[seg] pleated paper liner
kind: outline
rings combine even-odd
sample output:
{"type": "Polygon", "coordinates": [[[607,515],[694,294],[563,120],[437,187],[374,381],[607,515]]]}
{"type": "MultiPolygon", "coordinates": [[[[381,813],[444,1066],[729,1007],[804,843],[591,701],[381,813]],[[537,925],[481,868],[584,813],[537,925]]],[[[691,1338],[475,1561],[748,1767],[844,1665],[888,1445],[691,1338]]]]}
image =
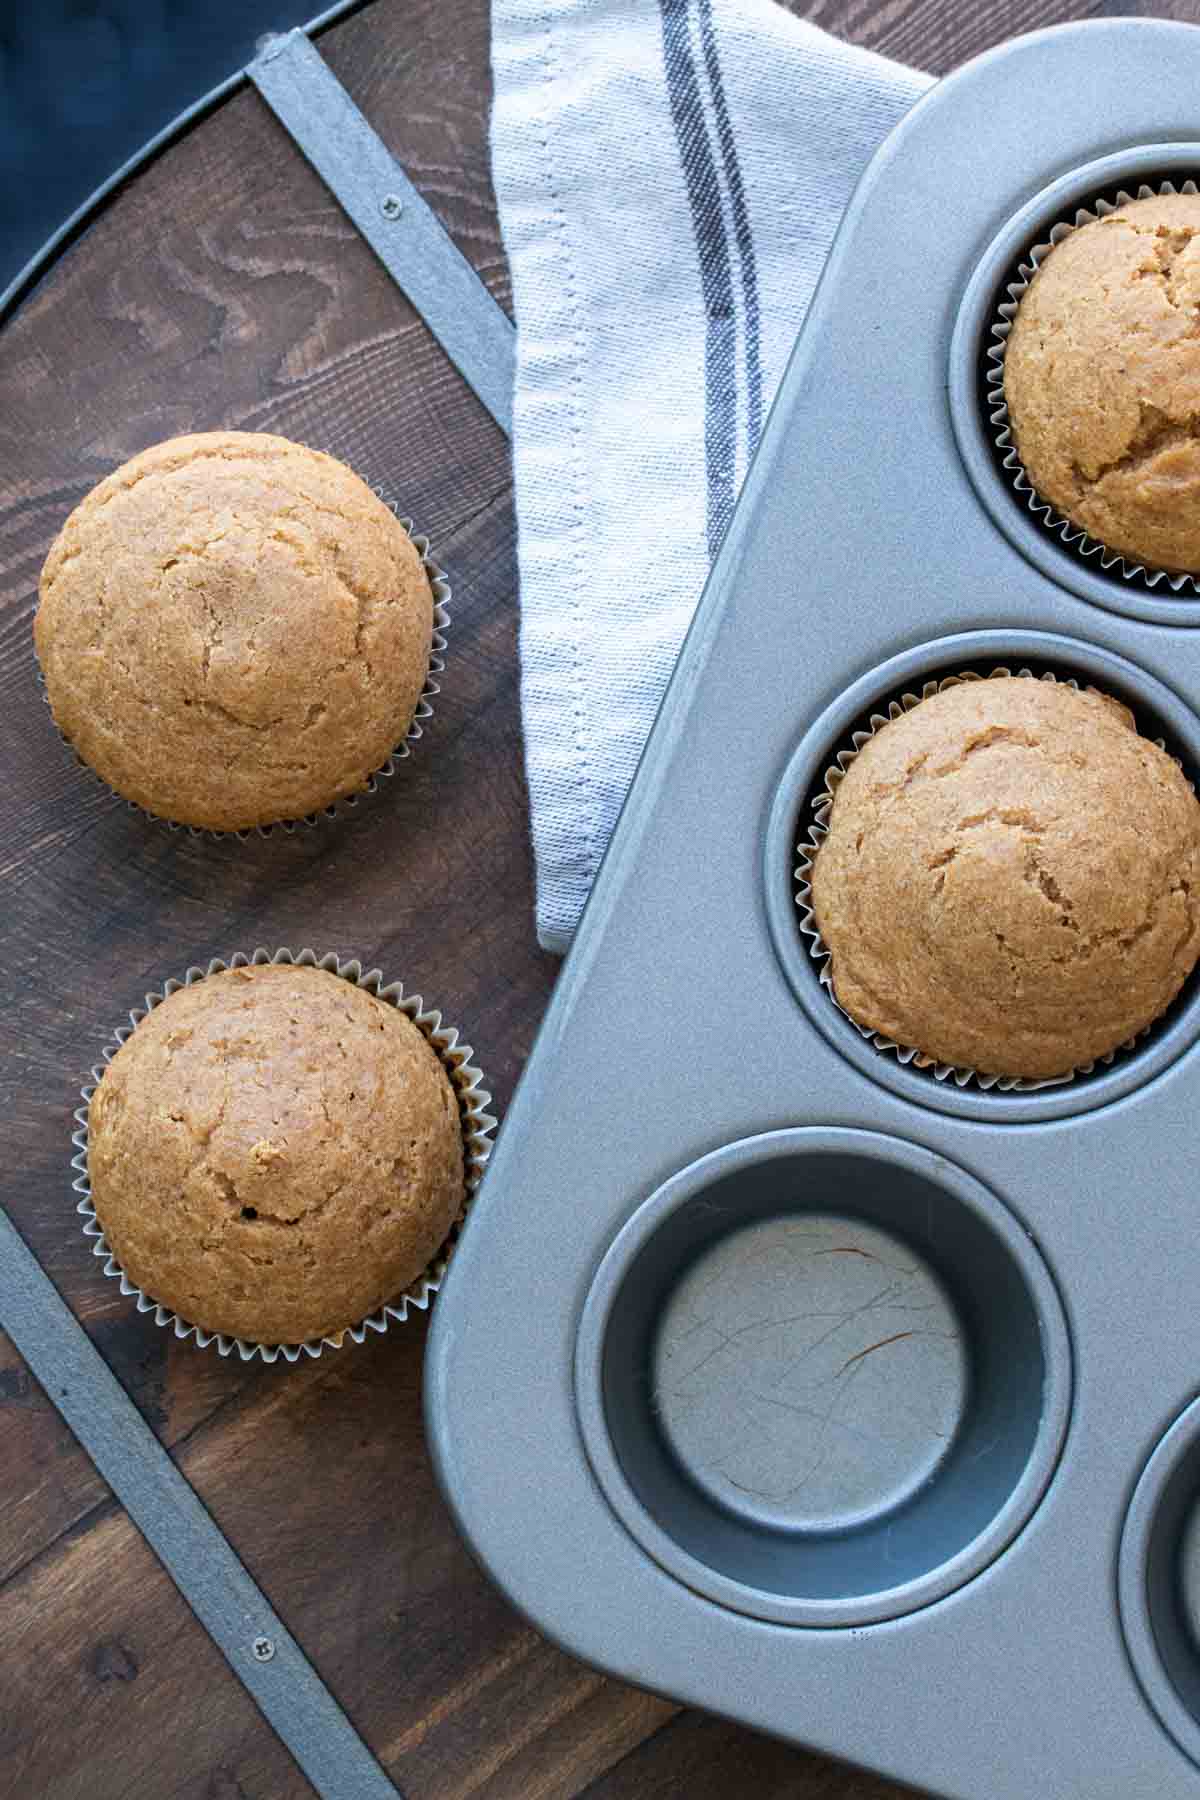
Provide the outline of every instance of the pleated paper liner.
{"type": "Polygon", "coordinates": [[[1110,549],[1057,510],[1038,493],[1019,459],[1004,390],[1004,363],[1008,340],[1018,308],[1037,270],[1053,248],[1079,228],[1104,217],[1135,200],[1175,194],[1196,195],[1197,183],[1190,179],[1177,183],[1165,178],[1153,185],[1141,183],[1133,192],[1118,188],[1111,199],[1100,194],[1065,218],[1059,219],[1021,256],[1016,273],[1005,285],[1006,298],[999,304],[989,331],[990,341],[986,349],[985,400],[992,439],[1000,467],[1017,497],[1049,533],[1082,559],[1095,560],[1105,573],[1150,591],[1163,586],[1180,595],[1200,597],[1200,576],[1153,568],[1110,549]]]}
{"type": "Polygon", "coordinates": [[[78,1128],[71,1138],[76,1150],[72,1163],[84,1235],[92,1241],[92,1254],[104,1260],[104,1273],[118,1282],[122,1293],[134,1299],[139,1312],[152,1313],[157,1325],[171,1328],[178,1339],[193,1339],[201,1349],[213,1345],[223,1357],[236,1353],[244,1362],[258,1356],[270,1364],[282,1357],[291,1363],[342,1346],[346,1339],[361,1345],[369,1332],[384,1333],[391,1323],[404,1323],[413,1309],[427,1310],[443,1279],[489,1157],[496,1120],[488,1110],[492,1099],[470,1045],[460,1043],[457,1029],[444,1023],[440,1012],[426,1007],[420,995],[406,995],[401,982],[385,983],[379,969],[364,971],[358,960],[281,948],[272,953],[260,947],[250,955],[242,953],[189,968],[181,979],[171,979],[129,1014],[129,1022],[116,1028],[81,1095],[84,1104],[74,1113],[78,1128]],[[298,1344],[265,1344],[208,1331],[163,1306],[128,1279],[108,1244],[92,1203],[88,1166],[89,1106],[108,1064],[149,1013],[171,994],[226,970],[268,964],[289,964],[328,971],[395,1006],[412,1020],[437,1054],[451,1082],[459,1104],[464,1150],[464,1197],[461,1210],[443,1244],[419,1276],[377,1312],[330,1336],[298,1344]]]}
{"type": "MultiPolygon", "coordinates": [[[[404,739],[392,749],[384,763],[372,772],[361,789],[314,813],[244,829],[227,830],[183,824],[166,818],[117,793],[75,750],[69,738],[54,724],[60,738],[81,768],[130,810],[174,832],[184,832],[194,838],[249,840],[252,836],[267,837],[279,830],[290,834],[299,829],[310,829],[353,813],[365,799],[377,794],[382,783],[390,780],[424,734],[424,727],[434,714],[433,702],[442,690],[438,679],[444,672],[452,590],[445,573],[435,559],[426,536],[412,532],[412,520],[401,516],[397,505],[378,486],[372,490],[395,515],[418,552],[433,594],[433,628],[427,673],[404,739]]],[[[40,666],[38,676],[44,703],[50,707],[40,666]]]]}
{"type": "MultiPolygon", "coordinates": [[[[960,1089],[972,1083],[984,1092],[1031,1093],[1067,1083],[1112,1063],[1140,1045],[1154,1028],[1153,1024],[1102,1057],[1057,1077],[1034,1079],[988,1074],[966,1067],[939,1063],[912,1046],[903,1045],[855,1021],[838,1002],[833,987],[830,952],[820,936],[813,909],[810,880],[815,856],[828,832],[828,818],[839,785],[861,750],[882,726],[902,716],[935,694],[965,682],[995,679],[1039,679],[1080,688],[1077,678],[1048,671],[1039,676],[1027,668],[998,667],[985,676],[970,670],[925,682],[918,692],[904,691],[885,700],[871,713],[867,726],[852,733],[850,741],[837,749],[824,777],[824,786],[806,808],[812,814],[797,846],[796,895],[800,930],[806,940],[818,980],[832,1005],[855,1031],[883,1055],[895,1057],[902,1065],[920,1070],[939,1082],[953,1081],[960,1089]]],[[[1158,749],[1167,749],[1162,739],[1155,739],[1158,749]]]]}

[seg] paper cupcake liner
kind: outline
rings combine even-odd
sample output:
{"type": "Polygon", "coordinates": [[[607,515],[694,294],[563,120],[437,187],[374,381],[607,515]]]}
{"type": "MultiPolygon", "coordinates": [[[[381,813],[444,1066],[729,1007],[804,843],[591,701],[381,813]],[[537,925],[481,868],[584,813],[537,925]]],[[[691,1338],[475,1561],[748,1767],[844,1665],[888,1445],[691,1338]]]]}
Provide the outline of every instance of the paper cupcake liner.
{"type": "MultiPolygon", "coordinates": [[[[870,715],[867,726],[852,732],[849,744],[837,749],[824,777],[824,787],[806,807],[812,814],[806,830],[797,844],[798,863],[794,871],[800,931],[808,941],[808,953],[816,966],[816,976],[832,1005],[851,1026],[881,1054],[893,1056],[903,1065],[923,1071],[939,1082],[953,1081],[960,1089],[974,1083],[984,1092],[1031,1093],[1063,1084],[1112,1064],[1117,1057],[1138,1047],[1154,1028],[1153,1023],[1108,1053],[1061,1076],[1038,1079],[988,1074],[968,1067],[939,1063],[914,1047],[902,1045],[858,1022],[840,1004],[832,987],[832,954],[820,936],[812,904],[811,875],[815,858],[828,832],[828,819],[838,787],[864,745],[881,728],[939,692],[966,682],[996,679],[1039,679],[1080,688],[1077,678],[1046,671],[1039,676],[1027,667],[1012,669],[1000,665],[985,676],[971,670],[925,681],[919,692],[905,691],[883,701],[870,715]]],[[[1153,740],[1160,749],[1167,750],[1162,738],[1153,740]]]]}
{"type": "MultiPolygon", "coordinates": [[[[400,515],[398,507],[379,486],[371,489],[392,511],[419,554],[433,594],[433,628],[427,673],[404,739],[389,754],[384,763],[370,774],[362,789],[305,816],[234,830],[187,825],[164,817],[117,793],[78,752],[50,715],[60,739],[82,769],[129,810],[173,832],[183,832],[194,838],[247,840],[254,836],[266,838],[275,832],[293,833],[298,829],[309,829],[354,812],[366,798],[376,795],[382,782],[391,779],[423,734],[423,727],[433,715],[433,700],[442,692],[437,678],[444,673],[452,589],[445,573],[433,557],[427,536],[413,532],[413,521],[400,515]]],[[[40,663],[36,672],[45,706],[50,707],[40,663]]]]}
{"type": "Polygon", "coordinates": [[[427,1310],[443,1279],[489,1157],[496,1119],[488,1110],[492,1096],[485,1088],[483,1071],[472,1062],[473,1047],[459,1042],[458,1030],[443,1023],[440,1012],[426,1008],[420,995],[406,995],[400,982],[385,984],[380,969],[364,971],[358,959],[342,960],[333,952],[319,957],[309,948],[296,953],[284,947],[271,953],[261,946],[250,955],[238,951],[227,961],[216,957],[205,966],[189,966],[182,980],[172,978],[129,1014],[129,1023],[117,1027],[81,1092],[83,1104],[74,1114],[78,1127],[71,1140],[75,1148],[73,1189],[80,1197],[76,1207],[95,1256],[104,1260],[104,1274],[118,1281],[121,1293],[135,1300],[138,1312],[153,1314],[156,1325],[171,1327],[177,1339],[193,1338],[199,1348],[215,1345],[222,1357],[235,1353],[245,1362],[259,1355],[266,1363],[320,1356],[325,1348],[339,1348],[347,1338],[361,1345],[369,1332],[384,1333],[391,1322],[404,1323],[412,1309],[427,1310]],[[459,1213],[442,1245],[420,1275],[384,1307],[354,1325],[320,1339],[296,1344],[265,1344],[206,1330],[156,1301],[127,1277],[108,1243],[92,1202],[88,1163],[90,1104],[107,1066],[148,1014],[173,993],[226,970],[268,964],[289,964],[333,973],[396,1007],[416,1024],[439,1057],[458,1098],[464,1145],[464,1199],[459,1213]]]}
{"type": "Polygon", "coordinates": [[[1058,220],[1021,256],[1016,276],[1004,285],[1008,298],[999,305],[990,328],[985,374],[988,417],[1000,465],[1016,495],[1047,530],[1081,558],[1098,560],[1101,570],[1152,591],[1162,583],[1177,594],[1200,595],[1200,577],[1146,566],[1115,552],[1057,511],[1037,492],[1018,455],[1004,392],[1004,363],[1008,339],[1019,305],[1035,273],[1052,249],[1075,230],[1109,214],[1134,200],[1170,194],[1197,194],[1197,182],[1191,179],[1178,183],[1165,178],[1154,185],[1141,183],[1133,193],[1120,187],[1112,198],[1100,194],[1066,218],[1058,220]]]}

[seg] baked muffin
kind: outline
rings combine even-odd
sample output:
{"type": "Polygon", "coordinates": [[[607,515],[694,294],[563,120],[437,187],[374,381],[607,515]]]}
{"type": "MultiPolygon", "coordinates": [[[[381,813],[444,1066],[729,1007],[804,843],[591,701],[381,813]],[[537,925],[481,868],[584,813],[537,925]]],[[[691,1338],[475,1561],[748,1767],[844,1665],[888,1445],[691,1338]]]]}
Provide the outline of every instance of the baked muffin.
{"type": "Polygon", "coordinates": [[[1179,194],[1137,200],[1069,234],[1043,260],[1016,312],[1004,359],[1004,388],[1017,454],[1038,494],[1104,546],[1155,570],[1200,572],[1200,196],[1179,194]]]}
{"type": "Polygon", "coordinates": [[[265,433],[216,432],[175,438],[140,453],[99,484],[68,517],[43,566],[34,637],[55,722],[83,759],[117,792],[163,818],[194,826],[237,829],[305,816],[361,789],[406,734],[427,674],[433,627],[433,595],[419,553],[391,511],[351,470],[329,456],[265,433]]]}
{"type": "Polygon", "coordinates": [[[260,1344],[298,1343],[336,1334],[378,1310],[418,1278],[445,1240],[464,1202],[464,1153],[458,1101],[438,1055],[406,1014],[342,978],[311,967],[265,964],[218,973],[172,994],[145,1018],[109,1064],[90,1104],[88,1165],[94,1210],[117,1261],[132,1283],[191,1324],[260,1344]]]}
{"type": "Polygon", "coordinates": [[[939,1063],[1028,1079],[1058,1077],[1115,1049],[1156,1019],[1173,999],[1200,954],[1200,803],[1174,760],[1136,731],[1130,712],[1111,698],[1040,680],[1000,678],[948,687],[868,738],[838,787],[811,877],[812,905],[839,1004],[860,1024],[939,1063]]]}

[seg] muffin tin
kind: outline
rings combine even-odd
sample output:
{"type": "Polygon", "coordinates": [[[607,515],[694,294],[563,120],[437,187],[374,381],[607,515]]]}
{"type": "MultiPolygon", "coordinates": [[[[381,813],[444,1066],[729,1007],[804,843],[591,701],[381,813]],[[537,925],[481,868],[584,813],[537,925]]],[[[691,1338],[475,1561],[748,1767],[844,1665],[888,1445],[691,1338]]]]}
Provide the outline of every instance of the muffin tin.
{"type": "Polygon", "coordinates": [[[1194,1118],[1200,1117],[1200,982],[1132,1048],[1067,1082],[1029,1090],[965,1083],[877,1048],[832,1006],[800,926],[794,872],[811,802],[840,743],[891,697],[951,673],[1007,666],[1086,680],[1115,693],[1200,777],[1200,604],[1186,590],[1140,581],[1050,534],[1014,490],[995,452],[987,399],[989,331],[1013,266],[1053,222],[1103,192],[1200,174],[1200,31],[1128,19],[1063,27],[1008,44],[937,86],[883,145],[853,198],[615,836],[436,1310],[425,1385],[431,1437],[445,1493],[476,1553],[519,1609],[568,1650],[624,1679],[950,1796],[1200,1796],[1200,1364],[1188,1304],[1200,1267],[1194,1118]]]}

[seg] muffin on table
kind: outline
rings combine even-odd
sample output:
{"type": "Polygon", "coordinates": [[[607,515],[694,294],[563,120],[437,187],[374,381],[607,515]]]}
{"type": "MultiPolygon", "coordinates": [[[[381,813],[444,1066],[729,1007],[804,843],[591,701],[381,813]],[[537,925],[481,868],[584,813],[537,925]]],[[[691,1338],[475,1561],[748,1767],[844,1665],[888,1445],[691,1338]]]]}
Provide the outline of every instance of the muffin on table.
{"type": "Polygon", "coordinates": [[[841,1007],[860,1025],[932,1061],[985,1074],[1037,1080],[1064,1076],[1127,1043],[1167,1009],[1200,955],[1200,803],[1176,762],[1137,731],[1129,710],[1104,694],[1026,678],[997,678],[949,686],[886,724],[864,742],[836,790],[809,882],[816,929],[829,954],[833,991],[841,1007]]]}
{"type": "Polygon", "coordinates": [[[230,431],[179,437],[145,450],[100,483],[69,515],[43,567],[34,638],[55,723],[83,760],[117,793],[165,819],[197,827],[234,831],[302,817],[363,789],[408,732],[428,671],[434,621],[434,597],[419,552],[392,512],[355,473],[329,456],[273,435],[230,431]]]}
{"type": "Polygon", "coordinates": [[[189,1324],[258,1345],[298,1344],[336,1336],[394,1300],[427,1270],[463,1209],[465,1194],[463,1134],[457,1095],[435,1050],[407,1014],[347,980],[308,965],[272,964],[233,968],[177,990],[146,1016],[108,1065],[91,1101],[87,1128],[91,1202],[116,1261],[133,1284],[189,1324]]]}
{"type": "Polygon", "coordinates": [[[1016,453],[1038,495],[1104,547],[1152,570],[1200,573],[1200,194],[1166,194],[1133,201],[1067,234],[1045,257],[1017,308],[1005,351],[1003,386],[1016,453]]]}

